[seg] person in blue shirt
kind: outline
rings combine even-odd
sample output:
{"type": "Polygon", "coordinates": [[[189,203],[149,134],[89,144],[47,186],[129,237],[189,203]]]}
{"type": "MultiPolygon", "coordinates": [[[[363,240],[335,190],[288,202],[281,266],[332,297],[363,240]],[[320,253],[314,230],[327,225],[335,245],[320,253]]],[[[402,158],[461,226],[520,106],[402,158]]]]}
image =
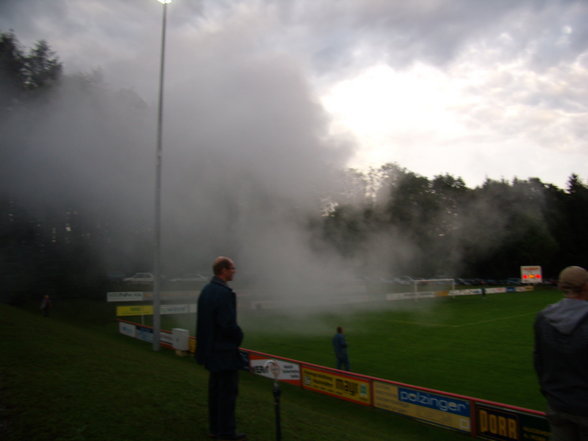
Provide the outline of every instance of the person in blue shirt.
{"type": "Polygon", "coordinates": [[[336,364],[337,369],[341,369],[343,370],[350,371],[350,365],[347,350],[347,345],[345,335],[343,334],[343,330],[341,326],[337,327],[337,332],[333,338],[332,341],[337,363],[336,364]]]}

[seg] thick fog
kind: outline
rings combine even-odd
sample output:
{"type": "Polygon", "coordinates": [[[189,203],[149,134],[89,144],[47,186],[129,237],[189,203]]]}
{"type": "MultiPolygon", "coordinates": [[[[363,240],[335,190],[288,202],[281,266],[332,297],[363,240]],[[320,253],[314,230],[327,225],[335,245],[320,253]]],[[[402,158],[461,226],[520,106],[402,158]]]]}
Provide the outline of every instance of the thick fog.
{"type": "MultiPolygon", "coordinates": [[[[309,286],[326,285],[346,273],[343,262],[333,256],[316,253],[309,221],[320,216],[325,199],[337,189],[337,178],[353,148],[350,141],[328,137],[328,120],[296,65],[286,54],[272,54],[262,57],[221,57],[224,43],[220,42],[214,48],[197,54],[187,53],[182,77],[166,83],[163,134],[162,215],[163,269],[170,276],[187,272],[210,272],[210,263],[218,254],[234,257],[243,278],[263,284],[263,289],[286,295],[308,290],[309,286]]],[[[111,231],[142,233],[120,238],[116,246],[109,245],[107,251],[132,256],[138,236],[144,238],[145,251],[151,251],[154,213],[156,130],[156,108],[131,91],[114,89],[100,80],[99,75],[67,75],[61,84],[29,106],[15,109],[2,124],[3,142],[9,152],[3,165],[2,185],[6,193],[40,216],[48,209],[80,211],[86,222],[107,222],[111,231]]],[[[101,244],[97,244],[97,251],[106,252],[101,244]]]]}
{"type": "Polygon", "coordinates": [[[308,230],[309,219],[320,215],[322,201],[336,189],[336,170],[343,168],[350,151],[350,144],[327,137],[327,121],[321,108],[313,99],[308,85],[294,64],[284,55],[252,59],[246,57],[220,58],[212,54],[194,61],[195,74],[168,88],[170,99],[166,102],[163,217],[168,233],[164,232],[167,259],[200,262],[218,254],[234,255],[243,274],[252,273],[265,280],[281,281],[284,287],[324,272],[326,268],[311,251],[311,234],[308,230]],[[174,235],[178,231],[185,231],[189,236],[174,235]]]}
{"type": "MultiPolygon", "coordinates": [[[[362,142],[344,134],[333,136],[333,122],[319,101],[332,84],[383,63],[401,72],[420,62],[445,70],[450,78],[472,63],[484,71],[519,60],[523,68],[519,80],[512,69],[469,85],[472,100],[459,104],[467,121],[484,129],[464,138],[451,138],[450,144],[468,145],[461,155],[434,144],[420,150],[408,141],[431,128],[420,118],[414,123],[418,130],[402,138],[382,141],[395,159],[411,151],[420,163],[450,164],[462,174],[471,171],[493,177],[502,170],[553,168],[553,162],[544,158],[545,149],[563,150],[558,131],[544,129],[552,141],[536,153],[524,149],[525,161],[510,160],[509,144],[500,141],[543,132],[546,120],[559,121],[534,103],[577,105],[586,90],[575,86],[585,77],[585,33],[581,25],[587,9],[576,2],[486,2],[424,0],[411,3],[371,1],[359,2],[257,2],[174,2],[169,8],[163,134],[162,236],[164,273],[170,277],[189,272],[209,272],[212,259],[221,253],[235,258],[239,270],[236,283],[258,281],[260,288],[286,297],[337,289],[333,283],[350,281],[359,274],[387,275],[414,274],[410,265],[425,251],[394,230],[367,237],[353,259],[343,259],[322,243],[308,220],[317,219],[332,195],[346,191],[340,174],[359,150],[362,142]],[[512,96],[526,103],[511,116],[507,110],[512,96]],[[538,125],[527,125],[528,105],[537,111],[538,125]],[[559,81],[542,83],[541,72],[559,67],[551,73],[559,81]],[[484,104],[485,91],[498,93],[484,104]],[[570,102],[572,91],[581,98],[570,102]],[[560,89],[559,77],[569,86],[560,89]],[[489,127],[502,120],[504,127],[489,127]]],[[[101,222],[116,240],[108,245],[96,240],[95,249],[104,257],[108,270],[149,271],[152,267],[158,72],[161,29],[161,4],[155,1],[51,2],[26,0],[0,2],[0,31],[12,29],[27,47],[45,38],[64,63],[65,77],[60,85],[25,106],[17,106],[0,121],[2,140],[1,188],[41,218],[46,210],[79,210],[85,222],[101,222]]],[[[480,218],[492,227],[502,224],[490,205],[479,204],[476,217],[463,220],[466,229],[477,231],[480,218]]],[[[448,248],[447,272],[458,274],[463,243],[448,248]]],[[[561,125],[574,140],[586,130],[580,105],[572,126],[561,125]]],[[[477,237],[470,248],[491,247],[497,237],[477,237]]],[[[403,128],[401,123],[391,115],[386,126],[403,128]]]]}

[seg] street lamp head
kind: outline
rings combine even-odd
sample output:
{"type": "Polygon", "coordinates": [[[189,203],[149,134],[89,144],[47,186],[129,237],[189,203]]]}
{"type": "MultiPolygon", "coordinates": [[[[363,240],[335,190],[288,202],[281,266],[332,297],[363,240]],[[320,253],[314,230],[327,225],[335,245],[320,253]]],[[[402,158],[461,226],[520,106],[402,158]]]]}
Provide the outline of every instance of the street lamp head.
{"type": "Polygon", "coordinates": [[[158,0],[160,3],[165,4],[169,4],[173,1],[171,0],[158,0]]]}

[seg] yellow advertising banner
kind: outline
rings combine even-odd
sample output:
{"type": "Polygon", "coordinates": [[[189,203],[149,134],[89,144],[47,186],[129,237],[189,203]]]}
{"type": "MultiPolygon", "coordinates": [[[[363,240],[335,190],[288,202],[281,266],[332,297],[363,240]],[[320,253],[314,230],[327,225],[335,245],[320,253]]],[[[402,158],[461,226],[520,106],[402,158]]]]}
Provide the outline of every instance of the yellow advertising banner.
{"type": "Polygon", "coordinates": [[[374,407],[379,408],[422,420],[424,421],[462,431],[469,432],[471,422],[469,401],[447,396],[382,382],[373,381],[373,393],[374,407]]]}
{"type": "MultiPolygon", "coordinates": [[[[137,305],[135,306],[118,306],[116,312],[118,316],[130,316],[153,315],[153,305],[137,305]]],[[[196,312],[196,304],[165,304],[160,306],[160,312],[162,315],[181,314],[192,314],[196,312]]]]}
{"type": "Polygon", "coordinates": [[[153,315],[153,305],[134,305],[132,306],[117,306],[116,310],[116,314],[118,317],[125,316],[134,316],[149,315],[153,315]]]}
{"type": "Polygon", "coordinates": [[[303,366],[302,369],[302,378],[303,388],[330,395],[364,405],[371,405],[370,382],[366,380],[342,374],[331,373],[324,371],[303,366]]]}

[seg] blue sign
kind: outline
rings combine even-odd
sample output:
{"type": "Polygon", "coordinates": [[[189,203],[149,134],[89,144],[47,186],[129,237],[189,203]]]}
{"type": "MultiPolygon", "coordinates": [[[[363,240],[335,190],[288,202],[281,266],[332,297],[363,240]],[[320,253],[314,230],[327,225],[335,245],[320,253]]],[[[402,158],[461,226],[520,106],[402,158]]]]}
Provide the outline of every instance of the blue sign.
{"type": "Polygon", "coordinates": [[[153,330],[149,328],[143,327],[138,327],[137,332],[137,338],[144,341],[152,343],[153,341],[153,330]]]}
{"type": "Polygon", "coordinates": [[[398,399],[403,402],[421,406],[466,417],[470,417],[470,406],[468,401],[446,396],[410,389],[399,387],[398,390],[398,399]]]}

